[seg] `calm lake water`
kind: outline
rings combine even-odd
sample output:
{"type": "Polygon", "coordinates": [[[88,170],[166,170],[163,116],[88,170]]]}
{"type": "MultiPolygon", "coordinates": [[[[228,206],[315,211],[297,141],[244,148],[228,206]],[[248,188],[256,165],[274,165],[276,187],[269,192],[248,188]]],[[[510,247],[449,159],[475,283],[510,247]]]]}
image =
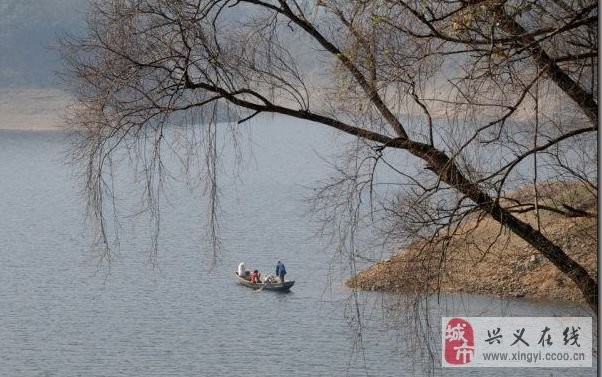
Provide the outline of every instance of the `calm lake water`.
{"type": "MultiPolygon", "coordinates": [[[[358,352],[356,332],[349,322],[356,312],[350,291],[342,285],[346,265],[332,265],[333,249],[315,235],[316,226],[307,220],[304,199],[311,189],[305,188],[328,174],[325,164],[318,154],[327,155],[334,143],[329,133],[316,128],[309,133],[297,123],[266,120],[255,123],[253,157],[244,167],[240,180],[225,180],[222,223],[223,249],[213,269],[211,251],[205,247],[205,207],[198,191],[190,192],[175,184],[168,195],[163,209],[157,266],[149,262],[148,221],[144,218],[130,218],[127,209],[121,218],[122,230],[120,251],[109,267],[99,268],[83,213],[78,184],[63,157],[68,145],[64,133],[0,132],[0,372],[2,376],[240,376],[390,376],[413,375],[470,375],[595,376],[597,369],[485,369],[441,370],[438,358],[433,371],[427,357],[410,352],[399,324],[398,319],[382,310],[396,298],[373,293],[360,294],[358,307],[363,319],[362,346],[358,352]],[[255,292],[235,284],[233,272],[240,261],[272,274],[277,259],[284,261],[295,285],[291,293],[255,292]]],[[[481,297],[453,296],[444,299],[446,315],[514,315],[519,316],[588,315],[583,307],[481,297]]]]}

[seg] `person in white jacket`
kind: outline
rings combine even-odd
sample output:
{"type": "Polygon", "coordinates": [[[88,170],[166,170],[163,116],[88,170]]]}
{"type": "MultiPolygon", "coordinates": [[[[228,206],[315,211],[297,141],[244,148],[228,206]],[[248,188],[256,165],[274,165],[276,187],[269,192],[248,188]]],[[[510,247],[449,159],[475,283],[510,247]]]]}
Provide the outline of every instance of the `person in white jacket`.
{"type": "Polygon", "coordinates": [[[238,267],[238,275],[241,277],[245,277],[246,273],[244,262],[241,262],[238,267]]]}

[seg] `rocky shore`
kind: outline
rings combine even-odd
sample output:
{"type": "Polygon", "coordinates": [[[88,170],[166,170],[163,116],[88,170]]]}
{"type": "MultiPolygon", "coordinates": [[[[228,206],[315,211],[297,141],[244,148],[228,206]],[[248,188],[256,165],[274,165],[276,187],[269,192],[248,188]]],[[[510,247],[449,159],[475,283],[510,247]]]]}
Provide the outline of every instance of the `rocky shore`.
{"type": "MultiPolygon", "coordinates": [[[[346,282],[348,286],[365,290],[412,293],[461,292],[509,297],[543,298],[563,301],[584,302],[582,295],[573,282],[523,240],[503,229],[490,218],[479,219],[474,218],[463,224],[459,233],[463,236],[453,236],[445,250],[438,246],[442,237],[435,237],[430,242],[422,241],[416,242],[388,260],[384,260],[361,272],[346,282]]],[[[566,212],[565,205],[583,212],[583,217],[568,216],[549,210],[540,210],[540,227],[543,233],[588,270],[593,277],[597,279],[597,198],[592,188],[582,184],[558,182],[542,185],[540,194],[544,193],[541,204],[566,212]]],[[[533,189],[526,188],[511,195],[525,203],[532,199],[533,189]]],[[[537,223],[533,212],[519,215],[536,227],[537,223]]]]}

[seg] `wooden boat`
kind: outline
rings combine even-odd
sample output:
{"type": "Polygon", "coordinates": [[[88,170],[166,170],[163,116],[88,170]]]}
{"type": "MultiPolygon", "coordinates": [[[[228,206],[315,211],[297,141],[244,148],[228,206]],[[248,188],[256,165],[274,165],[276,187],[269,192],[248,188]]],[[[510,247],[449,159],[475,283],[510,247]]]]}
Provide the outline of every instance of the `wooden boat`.
{"type": "Polygon", "coordinates": [[[236,277],[240,284],[253,289],[258,290],[279,291],[284,292],[289,291],[292,286],[294,285],[295,281],[286,281],[282,283],[280,281],[268,283],[252,283],[249,276],[243,277],[239,276],[237,272],[235,272],[236,277]]]}

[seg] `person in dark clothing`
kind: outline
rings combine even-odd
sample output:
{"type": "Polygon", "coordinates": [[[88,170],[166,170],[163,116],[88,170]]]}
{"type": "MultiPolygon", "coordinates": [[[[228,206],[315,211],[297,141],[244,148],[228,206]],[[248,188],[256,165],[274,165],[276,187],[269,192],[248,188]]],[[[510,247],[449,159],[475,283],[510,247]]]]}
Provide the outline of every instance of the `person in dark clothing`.
{"type": "Polygon", "coordinates": [[[284,281],[284,276],[285,276],[287,272],[286,273],[285,265],[280,261],[279,260],[276,266],[276,275],[280,278],[280,282],[283,283],[284,281]]]}

